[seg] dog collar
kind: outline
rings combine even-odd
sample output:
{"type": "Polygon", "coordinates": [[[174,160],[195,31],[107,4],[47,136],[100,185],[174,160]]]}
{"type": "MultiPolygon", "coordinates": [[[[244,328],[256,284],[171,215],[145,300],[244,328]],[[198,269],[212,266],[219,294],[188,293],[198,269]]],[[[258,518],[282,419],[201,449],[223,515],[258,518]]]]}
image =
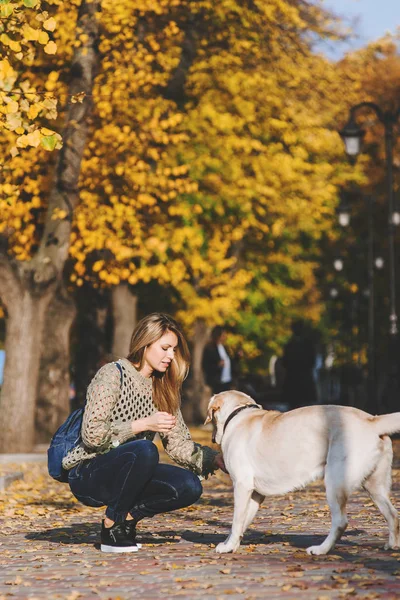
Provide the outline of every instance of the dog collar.
{"type": "Polygon", "coordinates": [[[259,405],[253,404],[249,404],[240,407],[234,410],[229,416],[225,422],[223,430],[223,434],[224,434],[227,426],[230,421],[238,414],[245,409],[250,408],[255,408],[259,409],[260,407],[259,405]]]}

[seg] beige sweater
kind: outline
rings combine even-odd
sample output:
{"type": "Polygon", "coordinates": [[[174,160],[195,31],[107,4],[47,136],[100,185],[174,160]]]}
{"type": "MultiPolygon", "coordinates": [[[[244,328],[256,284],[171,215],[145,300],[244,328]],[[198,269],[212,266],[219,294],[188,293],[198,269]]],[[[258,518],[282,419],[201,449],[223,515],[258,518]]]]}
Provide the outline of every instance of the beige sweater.
{"type": "MultiPolygon", "coordinates": [[[[156,432],[146,431],[134,436],[131,427],[132,421],[149,416],[157,411],[152,399],[152,379],[143,377],[127,359],[119,359],[119,363],[122,368],[122,383],[120,371],[114,362],[106,364],[95,375],[88,388],[81,433],[82,441],[63,459],[63,468],[70,469],[82,460],[90,459],[104,453],[128,440],[141,439],[153,440],[156,432]]],[[[199,475],[207,475],[215,470],[213,463],[216,452],[210,448],[193,442],[190,433],[183,420],[180,410],[178,409],[176,426],[167,434],[160,434],[163,445],[167,453],[175,462],[199,475]]]]}

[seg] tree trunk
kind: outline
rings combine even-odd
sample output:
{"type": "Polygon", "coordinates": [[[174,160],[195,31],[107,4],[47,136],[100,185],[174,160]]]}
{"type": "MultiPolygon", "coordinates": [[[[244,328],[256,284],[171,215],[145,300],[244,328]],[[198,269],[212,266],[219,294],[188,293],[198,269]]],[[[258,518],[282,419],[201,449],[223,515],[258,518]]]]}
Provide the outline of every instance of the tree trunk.
{"type": "Polygon", "coordinates": [[[183,417],[190,423],[203,423],[206,417],[208,401],[210,397],[210,388],[205,385],[204,377],[201,363],[204,349],[209,337],[209,329],[203,320],[199,319],[195,322],[194,329],[194,335],[192,343],[192,360],[190,373],[190,377],[184,389],[184,401],[182,407],[183,417]]]}
{"type": "Polygon", "coordinates": [[[63,269],[68,256],[73,212],[79,200],[78,183],[81,162],[86,142],[94,78],[97,72],[99,31],[97,15],[101,4],[101,0],[82,0],[79,11],[76,34],[80,46],[76,48],[71,67],[69,93],[73,95],[82,92],[85,96],[83,102],[69,102],[63,134],[63,146],[59,153],[54,180],[50,193],[43,234],[38,250],[30,261],[22,262],[13,260],[7,252],[7,240],[3,238],[0,250],[0,295],[8,315],[6,338],[6,360],[4,372],[4,383],[0,399],[0,411],[2,422],[2,434],[0,438],[0,452],[30,451],[34,442],[35,405],[38,381],[42,332],[45,312],[62,276],[63,269]]]}
{"type": "Polygon", "coordinates": [[[48,443],[59,425],[63,422],[70,411],[70,330],[76,314],[75,304],[64,286],[60,286],[49,305],[44,321],[43,340],[40,364],[39,380],[36,411],[36,443],[48,443]]]}
{"type": "Polygon", "coordinates": [[[116,359],[127,356],[129,352],[131,337],[137,322],[137,307],[138,297],[132,293],[127,285],[121,284],[113,288],[112,293],[113,332],[112,356],[116,359]]]}
{"type": "Polygon", "coordinates": [[[8,304],[6,327],[4,382],[1,392],[0,405],[2,428],[0,439],[0,452],[10,453],[17,452],[28,452],[32,449],[34,442],[34,418],[36,394],[38,379],[41,344],[41,337],[44,318],[50,298],[49,294],[38,296],[27,290],[22,290],[16,281],[14,298],[12,302],[8,304]]]}

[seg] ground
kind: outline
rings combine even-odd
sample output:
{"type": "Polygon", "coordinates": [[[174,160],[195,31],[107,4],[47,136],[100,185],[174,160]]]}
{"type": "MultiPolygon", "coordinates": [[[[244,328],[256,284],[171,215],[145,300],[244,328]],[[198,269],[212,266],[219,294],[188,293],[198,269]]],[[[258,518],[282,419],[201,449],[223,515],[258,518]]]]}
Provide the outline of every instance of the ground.
{"type": "MultiPolygon", "coordinates": [[[[323,557],[307,556],[305,547],[322,541],[329,528],[329,516],[322,484],[317,483],[289,495],[267,498],[236,554],[216,555],[215,546],[228,534],[232,516],[232,490],[229,477],[221,473],[204,481],[204,492],[199,502],[189,508],[141,522],[138,538],[144,545],[137,554],[111,555],[99,552],[98,539],[102,510],[83,507],[74,499],[67,485],[55,482],[47,474],[45,463],[3,464],[2,471],[19,470],[24,472],[24,480],[15,482],[0,494],[0,512],[2,519],[0,545],[0,600],[13,599],[41,600],[45,598],[68,600],[86,599],[117,600],[167,598],[207,599],[238,598],[249,600],[263,598],[326,600],[341,598],[400,598],[400,551],[383,551],[388,529],[383,519],[364,492],[355,493],[349,504],[349,529],[331,554],[323,557]]],[[[396,506],[400,508],[400,441],[396,440],[393,474],[393,498],[396,506]]],[[[192,429],[193,438],[204,443],[210,443],[210,432],[203,429],[192,429]]]]}

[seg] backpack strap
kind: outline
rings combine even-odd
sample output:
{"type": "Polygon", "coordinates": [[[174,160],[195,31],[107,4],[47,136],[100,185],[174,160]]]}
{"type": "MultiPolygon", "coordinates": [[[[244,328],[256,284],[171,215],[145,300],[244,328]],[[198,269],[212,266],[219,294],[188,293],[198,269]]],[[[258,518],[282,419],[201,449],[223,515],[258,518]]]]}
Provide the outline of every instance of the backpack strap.
{"type": "Polygon", "coordinates": [[[122,388],[123,378],[123,372],[122,367],[118,361],[117,361],[113,364],[115,364],[120,372],[120,385],[122,388]]]}

